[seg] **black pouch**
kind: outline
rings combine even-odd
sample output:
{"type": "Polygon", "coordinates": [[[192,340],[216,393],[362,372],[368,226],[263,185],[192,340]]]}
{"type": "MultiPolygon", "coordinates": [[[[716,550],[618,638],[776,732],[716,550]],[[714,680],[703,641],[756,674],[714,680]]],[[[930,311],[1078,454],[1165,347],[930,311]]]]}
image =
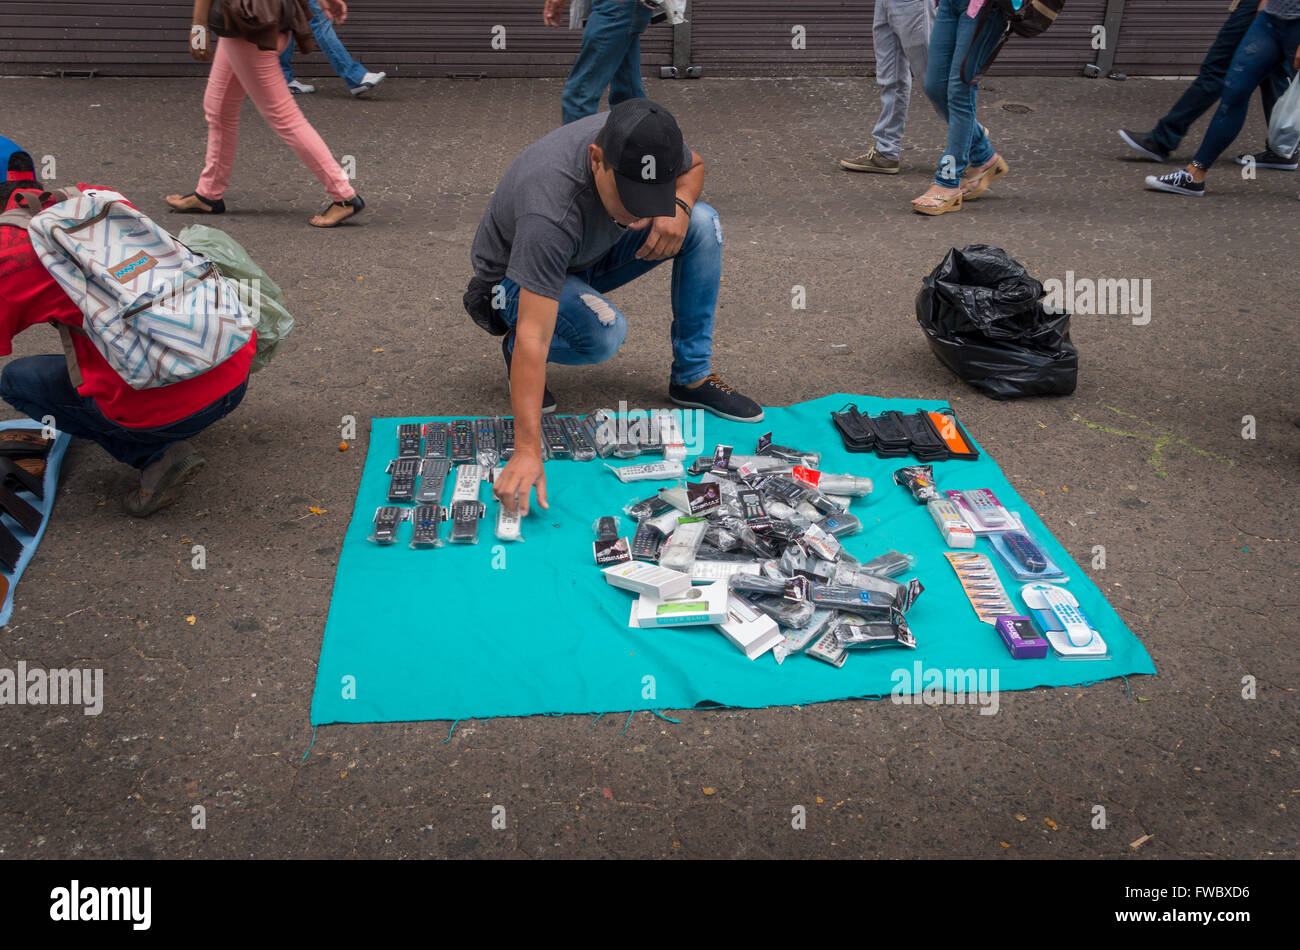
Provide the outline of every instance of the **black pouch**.
{"type": "Polygon", "coordinates": [[[900,412],[890,410],[870,419],[875,435],[874,451],[879,457],[886,458],[904,457],[910,454],[911,440],[900,412]]]}
{"type": "Polygon", "coordinates": [[[926,413],[921,410],[916,413],[902,416],[902,420],[911,441],[911,451],[920,461],[937,461],[949,458],[950,454],[946,443],[935,429],[926,413]]]}
{"type": "Polygon", "coordinates": [[[853,452],[870,452],[875,444],[874,432],[867,417],[861,414],[855,404],[848,404],[837,412],[831,412],[832,422],[840,434],[846,450],[853,452]]]}
{"type": "Polygon", "coordinates": [[[494,336],[505,336],[511,328],[504,320],[499,310],[492,307],[491,303],[495,282],[485,280],[475,275],[470,281],[463,299],[464,308],[477,325],[494,336]]]}

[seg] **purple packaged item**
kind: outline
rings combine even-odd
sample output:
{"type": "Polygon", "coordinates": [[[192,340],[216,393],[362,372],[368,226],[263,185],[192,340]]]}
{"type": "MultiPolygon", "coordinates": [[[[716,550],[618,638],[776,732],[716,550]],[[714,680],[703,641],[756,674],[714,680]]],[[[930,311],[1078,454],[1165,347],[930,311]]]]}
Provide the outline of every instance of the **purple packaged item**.
{"type": "Polygon", "coordinates": [[[1048,647],[1047,640],[1039,635],[1030,619],[1022,616],[1003,615],[996,618],[995,628],[1012,656],[1017,659],[1042,658],[1046,656],[1048,647]]]}

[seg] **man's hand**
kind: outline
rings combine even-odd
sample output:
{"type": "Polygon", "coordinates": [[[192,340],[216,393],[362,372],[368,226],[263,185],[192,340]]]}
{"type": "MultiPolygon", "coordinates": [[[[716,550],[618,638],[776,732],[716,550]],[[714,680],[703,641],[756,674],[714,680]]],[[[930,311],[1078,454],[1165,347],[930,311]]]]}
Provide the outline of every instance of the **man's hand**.
{"type": "Polygon", "coordinates": [[[629,230],[642,230],[649,226],[650,232],[634,257],[644,260],[663,260],[675,256],[681,248],[689,227],[690,215],[678,205],[674,217],[658,217],[646,219],[629,226],[629,230]]]}
{"type": "Polygon", "coordinates": [[[524,516],[529,512],[529,490],[535,487],[537,503],[544,509],[548,509],[544,468],[539,452],[520,451],[517,446],[515,453],[507,463],[501,475],[494,484],[493,494],[508,511],[524,516]]]}
{"type": "Polygon", "coordinates": [[[563,25],[563,15],[568,4],[569,0],[546,0],[543,13],[543,18],[546,25],[553,27],[558,27],[563,25]]]}
{"type": "Polygon", "coordinates": [[[342,24],[346,21],[347,15],[347,7],[344,0],[318,0],[323,13],[332,21],[338,24],[342,24]]]}

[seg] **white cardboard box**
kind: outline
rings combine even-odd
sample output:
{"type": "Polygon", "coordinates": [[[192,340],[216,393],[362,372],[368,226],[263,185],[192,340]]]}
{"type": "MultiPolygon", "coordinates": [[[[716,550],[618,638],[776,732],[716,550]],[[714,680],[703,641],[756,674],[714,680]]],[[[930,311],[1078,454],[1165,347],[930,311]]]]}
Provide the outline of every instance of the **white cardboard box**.
{"type": "Polygon", "coordinates": [[[784,639],[775,620],[758,610],[735,594],[730,594],[728,602],[728,618],[726,622],[717,625],[719,631],[752,661],[784,639]]]}
{"type": "Polygon", "coordinates": [[[693,587],[683,596],[666,599],[657,598],[644,593],[632,604],[629,627],[650,628],[664,626],[716,625],[728,620],[727,604],[729,593],[728,585],[723,581],[693,587]]]}

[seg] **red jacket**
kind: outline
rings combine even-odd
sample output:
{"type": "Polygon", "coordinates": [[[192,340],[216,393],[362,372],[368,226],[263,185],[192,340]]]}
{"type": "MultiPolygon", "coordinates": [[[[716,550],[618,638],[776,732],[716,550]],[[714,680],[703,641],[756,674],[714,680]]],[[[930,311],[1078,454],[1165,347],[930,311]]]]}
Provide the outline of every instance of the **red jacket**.
{"type": "MultiPolygon", "coordinates": [[[[155,428],[175,423],[210,405],[247,380],[256,347],[256,335],[234,355],[203,374],[162,387],[140,390],[133,389],[115,372],[87,337],[76,333],[71,337],[84,382],[77,390],[81,396],[93,398],[101,412],[112,421],[129,428],[155,428]]],[[[12,354],[12,337],[35,324],[56,322],[82,328],[83,314],[41,264],[25,228],[0,225],[0,357],[12,354]]]]}

